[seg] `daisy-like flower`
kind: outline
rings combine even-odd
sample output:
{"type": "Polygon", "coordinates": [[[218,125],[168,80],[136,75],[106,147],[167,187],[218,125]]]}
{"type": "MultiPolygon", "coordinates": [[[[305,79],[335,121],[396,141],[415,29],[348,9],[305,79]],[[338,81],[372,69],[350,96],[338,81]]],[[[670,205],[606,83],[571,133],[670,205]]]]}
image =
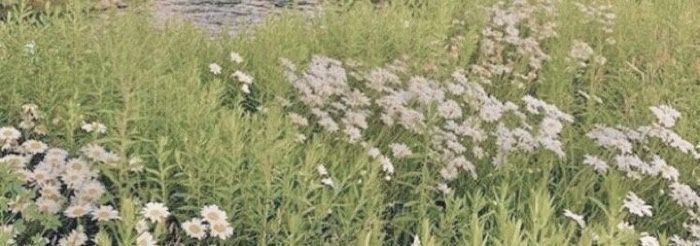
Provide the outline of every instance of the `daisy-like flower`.
{"type": "Polygon", "coordinates": [[[133,172],[139,172],[143,171],[144,166],[143,164],[143,160],[139,157],[133,157],[129,160],[128,164],[129,170],[133,172]]]}
{"type": "Polygon", "coordinates": [[[217,75],[221,74],[222,70],[221,66],[215,63],[211,63],[210,65],[209,63],[209,68],[210,72],[216,75],[217,75]]]}
{"type": "MultiPolygon", "coordinates": [[[[42,213],[56,214],[60,212],[62,207],[62,203],[63,203],[61,200],[49,199],[45,197],[41,197],[36,200],[36,205],[39,211],[44,212],[42,213]]],[[[74,212],[76,211],[71,211],[74,212]]]]}
{"type": "Polygon", "coordinates": [[[86,215],[91,212],[91,208],[87,205],[83,204],[75,204],[66,208],[64,212],[64,215],[69,218],[77,218],[82,217],[86,215]]]}
{"type": "Polygon", "coordinates": [[[584,216],[574,213],[571,211],[567,209],[565,209],[563,214],[564,216],[569,218],[576,222],[582,229],[586,227],[586,222],[585,224],[584,216]]]}
{"type": "Polygon", "coordinates": [[[206,236],[206,228],[204,224],[202,223],[202,219],[196,218],[194,218],[190,220],[183,223],[182,222],[182,227],[185,232],[189,237],[194,238],[201,240],[206,236]]]}
{"type": "Polygon", "coordinates": [[[77,195],[78,199],[82,202],[91,203],[96,202],[106,191],[106,189],[102,183],[96,180],[89,180],[91,181],[84,182],[81,187],[78,188],[77,195]]]}
{"type": "Polygon", "coordinates": [[[120,219],[118,213],[112,206],[108,205],[106,206],[101,206],[98,208],[92,211],[92,214],[93,220],[99,221],[103,222],[111,220],[115,220],[120,219]]]}
{"type": "Polygon", "coordinates": [[[18,130],[12,127],[3,127],[1,128],[0,129],[0,142],[14,141],[18,140],[21,136],[21,132],[18,130]]]}
{"type": "Polygon", "coordinates": [[[141,212],[141,214],[152,222],[157,223],[161,223],[165,222],[165,220],[170,214],[167,207],[163,206],[165,205],[161,203],[152,202],[148,202],[144,207],[141,212]]]}
{"type": "Polygon", "coordinates": [[[413,153],[410,148],[406,145],[402,143],[393,143],[388,146],[391,148],[394,157],[398,159],[402,159],[412,155],[413,153]]]}
{"type": "Polygon", "coordinates": [[[1,158],[0,159],[0,164],[2,164],[6,165],[12,170],[20,170],[25,168],[28,163],[29,163],[30,159],[24,156],[16,155],[8,155],[1,158]]]}
{"type": "Polygon", "coordinates": [[[242,63],[243,61],[243,59],[239,53],[235,52],[231,52],[230,55],[230,60],[235,63],[238,64],[242,63]]]}
{"type": "Polygon", "coordinates": [[[137,237],[136,241],[136,245],[139,246],[155,246],[157,242],[155,240],[153,236],[148,232],[143,232],[137,237]]]}
{"type": "Polygon", "coordinates": [[[204,219],[206,221],[211,224],[213,224],[216,222],[224,222],[228,219],[227,214],[223,211],[216,205],[207,205],[209,206],[204,206],[200,212],[200,214],[204,219]]]}
{"type": "Polygon", "coordinates": [[[84,232],[83,228],[80,225],[78,228],[71,231],[69,235],[63,239],[59,240],[59,245],[62,246],[81,246],[86,244],[88,240],[88,237],[84,232]]]}
{"type": "Polygon", "coordinates": [[[646,205],[645,202],[634,193],[630,191],[627,195],[623,205],[623,207],[627,208],[629,212],[638,216],[643,217],[648,216],[652,216],[652,210],[651,212],[652,207],[650,205],[646,205]]]}
{"type": "Polygon", "coordinates": [[[641,246],[658,246],[660,245],[658,239],[650,235],[646,232],[642,232],[644,233],[641,233],[640,242],[641,246]]]}
{"type": "Polygon", "coordinates": [[[22,148],[23,148],[25,152],[32,154],[37,154],[42,153],[48,149],[48,146],[44,143],[40,141],[34,140],[27,140],[22,144],[22,148]]]}
{"type": "Polygon", "coordinates": [[[216,221],[216,222],[210,224],[210,232],[212,237],[217,237],[223,240],[225,240],[230,237],[233,233],[233,229],[228,222],[224,221],[216,221]]]}

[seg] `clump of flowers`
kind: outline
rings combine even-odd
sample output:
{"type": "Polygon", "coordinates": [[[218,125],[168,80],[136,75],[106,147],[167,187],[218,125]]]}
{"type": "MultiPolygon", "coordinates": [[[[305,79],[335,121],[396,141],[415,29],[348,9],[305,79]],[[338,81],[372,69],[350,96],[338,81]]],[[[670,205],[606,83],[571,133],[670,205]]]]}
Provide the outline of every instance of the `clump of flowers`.
{"type": "MultiPolygon", "coordinates": [[[[112,199],[116,194],[109,194],[115,187],[107,187],[103,170],[124,167],[130,170],[143,167],[142,159],[134,157],[126,163],[120,156],[95,143],[84,146],[77,155],[72,155],[69,151],[49,145],[38,139],[31,139],[32,133],[36,134],[34,124],[40,117],[41,113],[35,105],[23,106],[24,133],[15,127],[8,126],[0,127],[0,143],[3,147],[0,151],[0,201],[8,201],[0,207],[0,220],[7,224],[0,225],[0,244],[19,245],[31,244],[60,245],[88,245],[90,241],[103,240],[110,242],[107,231],[114,227],[122,218],[114,206],[119,207],[112,199]]],[[[172,212],[162,203],[149,202],[141,209],[140,214],[143,218],[136,227],[138,235],[135,239],[135,245],[156,245],[159,232],[154,236],[150,230],[149,222],[165,227],[172,212]]],[[[211,231],[211,235],[223,240],[232,236],[232,229],[224,212],[212,204],[201,211],[211,231]]],[[[195,229],[195,219],[182,227],[186,234],[201,238],[195,229]]],[[[92,123],[81,126],[98,132],[107,127],[99,123],[92,123]]]]}
{"type": "Polygon", "coordinates": [[[495,79],[503,78],[520,86],[536,80],[545,62],[551,58],[542,47],[542,42],[558,35],[555,29],[556,25],[551,19],[556,13],[556,1],[547,0],[543,1],[533,1],[523,0],[517,1],[499,2],[489,9],[490,19],[482,31],[479,54],[480,58],[477,63],[471,66],[471,74],[483,83],[490,83],[495,79]]]}
{"type": "MultiPolygon", "coordinates": [[[[357,76],[348,76],[347,68],[342,62],[326,57],[314,56],[307,70],[300,74],[291,62],[283,60],[287,70],[287,77],[299,94],[299,100],[306,110],[289,113],[290,120],[300,129],[317,127],[331,134],[336,134],[349,143],[359,145],[367,149],[368,156],[380,165],[389,181],[394,174],[396,162],[408,161],[414,153],[406,144],[387,142],[367,136],[364,132],[373,127],[392,129],[400,129],[412,135],[430,139],[429,153],[438,155],[439,169],[435,171],[447,182],[457,179],[462,171],[469,173],[473,178],[477,178],[476,162],[489,162],[496,167],[507,163],[508,155],[515,152],[532,153],[540,149],[550,151],[562,159],[565,155],[559,136],[565,124],[573,122],[573,117],[561,111],[555,106],[532,96],[526,96],[521,99],[522,107],[514,102],[502,101],[486,92],[480,83],[470,81],[462,71],[455,71],[451,79],[441,82],[404,73],[407,69],[394,63],[382,68],[376,68],[369,71],[353,71],[357,76]],[[496,149],[485,148],[489,143],[495,143],[496,149]],[[380,122],[373,125],[369,122],[380,122]]],[[[450,191],[444,182],[439,190],[450,191]]]]}
{"type": "MultiPolygon", "coordinates": [[[[581,13],[586,17],[581,20],[586,24],[591,23],[596,23],[600,25],[600,29],[606,34],[611,34],[614,30],[615,21],[617,17],[613,10],[612,5],[608,4],[604,5],[596,5],[594,4],[588,5],[581,3],[574,3],[581,13]]],[[[606,38],[606,42],[611,45],[617,42],[611,37],[606,38]]]]}
{"type": "MultiPolygon", "coordinates": [[[[651,144],[659,142],[690,156],[695,159],[700,159],[700,154],[694,146],[671,129],[681,117],[680,113],[669,105],[652,106],[650,109],[656,118],[656,122],[634,129],[621,126],[612,127],[601,125],[597,125],[586,134],[591,139],[599,146],[604,148],[613,153],[610,169],[614,169],[625,174],[630,179],[656,178],[662,178],[670,191],[666,194],[680,206],[686,209],[690,216],[686,224],[692,233],[694,227],[700,228],[700,217],[696,216],[700,202],[700,196],[689,186],[680,181],[680,173],[677,168],[668,164],[661,156],[650,150],[655,149],[651,144]]],[[[632,192],[628,192],[623,205],[630,213],[640,217],[651,217],[653,208],[632,192]]],[[[608,166],[602,157],[591,155],[587,155],[584,163],[592,167],[600,174],[604,174],[603,170],[608,170],[608,166]]],[[[700,243],[700,234],[691,234],[692,238],[688,239],[682,239],[677,235],[670,240],[679,245],[694,245],[700,243]]],[[[648,235],[642,237],[642,244],[654,245],[655,238],[648,235]]]]}

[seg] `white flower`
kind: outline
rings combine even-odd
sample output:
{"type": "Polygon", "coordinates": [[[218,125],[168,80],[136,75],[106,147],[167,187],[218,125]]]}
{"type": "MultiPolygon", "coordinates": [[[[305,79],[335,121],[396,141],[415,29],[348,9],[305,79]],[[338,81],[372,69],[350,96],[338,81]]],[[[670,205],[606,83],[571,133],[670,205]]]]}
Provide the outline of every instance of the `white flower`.
{"type": "Polygon", "coordinates": [[[18,140],[21,136],[21,132],[18,130],[12,127],[3,127],[1,128],[0,129],[0,142],[14,141],[18,140]]]}
{"type": "Polygon", "coordinates": [[[139,246],[155,246],[157,242],[155,241],[153,236],[148,232],[143,232],[137,237],[136,241],[136,245],[139,246]]]}
{"type": "Polygon", "coordinates": [[[245,84],[247,84],[249,85],[253,83],[253,77],[243,72],[236,70],[232,76],[239,81],[245,84]]]}
{"type": "Polygon", "coordinates": [[[83,122],[82,123],[81,129],[88,133],[95,132],[102,134],[105,134],[107,131],[107,127],[103,124],[99,122],[93,122],[89,123],[83,122]]]}
{"type": "Polygon", "coordinates": [[[317,166],[317,172],[318,172],[320,176],[328,176],[329,174],[327,170],[323,164],[321,164],[317,166]]]}
{"type": "Polygon", "coordinates": [[[668,105],[660,105],[656,106],[650,107],[650,109],[656,117],[659,123],[663,126],[667,128],[671,128],[676,124],[676,120],[681,116],[680,112],[668,105]]]}
{"type": "Polygon", "coordinates": [[[22,147],[26,153],[35,154],[37,154],[42,153],[48,149],[48,146],[44,143],[40,141],[34,140],[26,140],[22,145],[22,147]]]}
{"type": "Polygon", "coordinates": [[[334,187],[334,183],[332,179],[329,177],[325,177],[327,178],[323,178],[321,181],[322,184],[327,186],[330,187],[334,187]]]}
{"type": "Polygon", "coordinates": [[[108,206],[101,206],[98,208],[92,211],[92,214],[93,220],[100,221],[106,221],[120,219],[119,215],[118,217],[118,213],[112,206],[106,205],[108,206]]]}
{"type": "Polygon", "coordinates": [[[451,193],[454,191],[445,183],[440,183],[439,185],[438,183],[437,189],[441,192],[446,195],[451,193]]]}
{"type": "Polygon", "coordinates": [[[197,218],[194,218],[190,220],[183,223],[182,222],[182,227],[185,232],[189,237],[194,238],[201,240],[206,236],[206,228],[201,219],[197,218]]]}
{"type": "Polygon", "coordinates": [[[587,61],[593,56],[594,52],[592,48],[586,43],[578,40],[574,40],[574,44],[569,54],[570,57],[573,58],[578,61],[583,62],[587,61]]]}
{"type": "Polygon", "coordinates": [[[81,246],[86,244],[88,240],[88,236],[83,232],[83,228],[80,226],[76,229],[72,230],[68,236],[60,240],[59,241],[59,245],[62,246],[81,246]]]}
{"type": "Polygon", "coordinates": [[[230,55],[230,60],[235,63],[238,64],[242,63],[243,61],[243,59],[239,53],[235,52],[231,52],[230,55]]]}
{"type": "Polygon", "coordinates": [[[227,214],[223,211],[216,205],[207,205],[209,206],[205,206],[201,209],[200,214],[204,219],[206,221],[212,224],[216,222],[224,222],[228,219],[227,214]]]}
{"type": "Polygon", "coordinates": [[[216,221],[210,224],[210,232],[212,237],[218,237],[223,240],[225,240],[233,234],[233,229],[228,222],[224,221],[216,221]]]}
{"type": "Polygon", "coordinates": [[[83,204],[75,204],[66,208],[65,212],[64,210],[64,215],[69,218],[77,218],[82,217],[86,215],[91,212],[91,207],[87,205],[83,204]]]}
{"type": "Polygon", "coordinates": [[[652,207],[650,205],[646,205],[644,201],[638,197],[635,193],[629,191],[624,202],[623,207],[627,208],[629,212],[638,216],[643,217],[648,216],[652,216],[652,210],[651,212],[652,207]]]}
{"type": "Polygon", "coordinates": [[[443,118],[448,119],[457,119],[462,117],[462,109],[458,103],[452,100],[447,100],[439,105],[438,108],[438,112],[443,118]]]}
{"type": "Polygon", "coordinates": [[[632,225],[625,221],[621,222],[617,225],[618,230],[625,231],[631,230],[629,231],[634,231],[634,225],[632,225]]]}
{"type": "Polygon", "coordinates": [[[24,49],[27,54],[34,55],[36,52],[36,44],[33,40],[25,44],[24,49]]]}
{"type": "Polygon", "coordinates": [[[681,183],[676,182],[670,185],[671,191],[670,197],[679,204],[688,208],[692,208],[695,206],[700,205],[700,198],[696,192],[689,186],[681,183]]]}
{"type": "Polygon", "coordinates": [[[641,246],[658,246],[660,245],[658,240],[654,237],[645,232],[644,232],[640,234],[642,235],[641,236],[640,240],[641,246]]]}
{"type": "Polygon", "coordinates": [[[168,210],[169,209],[163,205],[165,204],[153,202],[148,202],[141,211],[141,214],[152,222],[157,223],[164,223],[166,218],[171,214],[168,210]]]}
{"type": "Polygon", "coordinates": [[[586,227],[586,224],[584,220],[584,216],[574,213],[571,211],[567,209],[565,209],[563,215],[571,219],[577,223],[582,229],[586,227]]]}
{"type": "Polygon", "coordinates": [[[252,93],[251,92],[249,85],[250,84],[244,84],[242,85],[241,86],[241,90],[244,92],[242,93],[248,94],[252,93]]]}
{"type": "Polygon", "coordinates": [[[209,66],[209,68],[210,72],[216,75],[221,74],[222,70],[221,66],[215,63],[211,63],[209,66]]]}
{"type": "Polygon", "coordinates": [[[398,159],[402,159],[412,155],[413,153],[410,148],[406,145],[402,143],[393,143],[388,146],[391,148],[394,157],[398,159]]]}
{"type": "Polygon", "coordinates": [[[596,156],[593,156],[586,154],[583,163],[592,167],[597,172],[601,174],[605,173],[608,169],[609,167],[606,162],[602,160],[596,156]]]}

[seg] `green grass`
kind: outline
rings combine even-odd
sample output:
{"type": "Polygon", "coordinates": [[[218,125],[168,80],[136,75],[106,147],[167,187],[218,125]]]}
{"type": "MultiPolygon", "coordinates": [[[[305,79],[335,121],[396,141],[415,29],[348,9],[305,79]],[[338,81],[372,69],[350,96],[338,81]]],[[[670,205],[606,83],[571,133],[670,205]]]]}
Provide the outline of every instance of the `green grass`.
{"type": "MultiPolygon", "coordinates": [[[[566,129],[563,139],[568,158],[559,160],[548,155],[516,156],[504,167],[496,170],[490,165],[479,165],[479,178],[475,180],[464,175],[456,182],[454,195],[442,196],[433,188],[440,181],[437,170],[417,159],[398,166],[393,182],[385,182],[379,166],[370,161],[361,147],[346,144],[330,134],[318,133],[302,146],[294,142],[297,131],[286,118],[286,110],[275,97],[294,98],[294,91],[286,80],[278,59],[284,57],[303,65],[315,54],[361,62],[367,67],[378,66],[406,55],[414,73],[434,78],[447,78],[455,68],[468,66],[486,17],[482,7],[490,6],[492,1],[473,1],[427,1],[418,9],[399,4],[379,9],[362,1],[345,8],[328,7],[320,18],[307,25],[301,17],[289,14],[274,18],[247,35],[214,38],[187,25],[173,25],[161,30],[153,27],[146,11],[137,7],[125,12],[100,14],[67,13],[45,19],[41,25],[24,22],[0,23],[0,125],[17,125],[20,105],[35,102],[47,115],[50,132],[43,140],[73,150],[95,140],[122,154],[142,156],[149,171],[138,175],[120,175],[114,193],[146,201],[164,201],[181,221],[195,215],[203,204],[219,204],[229,215],[235,231],[230,245],[381,245],[409,245],[417,234],[425,245],[544,245],[591,244],[595,232],[603,245],[637,244],[637,238],[613,235],[626,214],[619,209],[626,193],[632,189],[654,207],[654,218],[632,219],[638,232],[647,231],[663,239],[682,232],[683,210],[659,191],[664,188],[657,179],[631,182],[618,173],[599,176],[581,163],[584,154],[601,152],[583,134],[598,123],[638,126],[654,120],[647,107],[667,102],[684,114],[675,130],[695,144],[700,140],[700,30],[700,5],[694,0],[662,1],[614,1],[614,10],[618,18],[613,35],[618,44],[602,48],[603,32],[580,22],[581,15],[569,1],[563,1],[557,18],[559,37],[543,44],[553,59],[545,65],[540,81],[524,90],[494,86],[489,90],[516,101],[526,90],[580,117],[577,124],[566,129]],[[255,77],[254,96],[265,110],[255,113],[246,112],[239,103],[243,98],[233,83],[208,73],[208,63],[226,64],[230,51],[240,52],[246,61],[240,67],[255,77]],[[609,59],[604,71],[586,74],[581,84],[574,83],[574,75],[564,60],[574,39],[586,41],[609,59]],[[97,140],[78,131],[82,119],[103,121],[109,128],[108,136],[97,140]],[[336,189],[323,188],[314,168],[323,162],[336,180],[336,189]],[[564,208],[585,214],[589,226],[581,232],[576,225],[561,215],[564,208]],[[465,36],[458,58],[450,58],[444,47],[446,40],[460,34],[465,36]],[[603,103],[576,103],[577,91],[582,89],[601,98],[603,103]],[[31,40],[37,44],[37,54],[31,57],[22,49],[31,40]],[[467,25],[458,27],[451,25],[453,19],[463,19],[467,25]],[[429,64],[440,66],[436,73],[431,70],[429,64]]],[[[660,154],[681,171],[681,180],[698,187],[698,161],[672,150],[659,149],[660,154]]],[[[378,132],[387,139],[407,139],[400,132],[378,132]]],[[[408,139],[412,147],[428,144],[420,139],[408,139]]],[[[230,65],[224,65],[224,75],[233,72],[230,65]]]]}

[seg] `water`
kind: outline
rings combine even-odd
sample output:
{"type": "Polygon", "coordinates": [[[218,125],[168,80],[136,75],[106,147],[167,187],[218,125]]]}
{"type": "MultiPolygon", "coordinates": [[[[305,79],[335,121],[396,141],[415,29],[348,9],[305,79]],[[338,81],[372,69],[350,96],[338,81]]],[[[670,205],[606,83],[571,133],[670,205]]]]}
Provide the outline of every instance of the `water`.
{"type": "Polygon", "coordinates": [[[305,13],[313,13],[319,5],[319,0],[154,0],[153,6],[157,19],[162,23],[173,18],[180,18],[192,22],[196,25],[209,30],[215,33],[222,31],[222,27],[226,27],[228,32],[234,34],[242,27],[248,25],[254,25],[263,21],[265,17],[271,14],[278,13],[284,9],[289,8],[301,11],[305,13]]]}

